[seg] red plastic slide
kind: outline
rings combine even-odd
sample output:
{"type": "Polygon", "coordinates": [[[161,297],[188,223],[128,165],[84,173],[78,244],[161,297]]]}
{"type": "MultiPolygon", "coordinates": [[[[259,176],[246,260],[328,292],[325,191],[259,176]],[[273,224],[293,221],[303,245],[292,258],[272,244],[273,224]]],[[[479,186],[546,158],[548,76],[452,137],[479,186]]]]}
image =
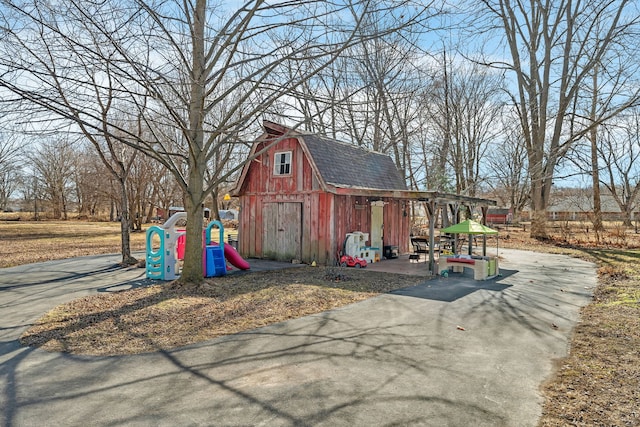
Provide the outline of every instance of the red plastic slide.
{"type": "Polygon", "coordinates": [[[229,244],[224,244],[224,255],[226,260],[235,267],[242,270],[246,270],[250,269],[249,263],[241,257],[234,247],[229,244]]]}

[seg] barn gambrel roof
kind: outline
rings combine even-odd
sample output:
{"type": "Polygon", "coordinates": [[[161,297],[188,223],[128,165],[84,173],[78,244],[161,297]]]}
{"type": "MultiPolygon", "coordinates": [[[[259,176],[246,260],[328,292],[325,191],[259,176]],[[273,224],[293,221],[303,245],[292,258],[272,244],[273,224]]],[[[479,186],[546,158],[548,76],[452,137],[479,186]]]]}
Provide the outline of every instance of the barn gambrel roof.
{"type": "MultiPolygon", "coordinates": [[[[300,146],[316,175],[321,187],[326,191],[336,191],[336,189],[352,189],[378,191],[406,191],[407,187],[401,172],[397,168],[390,156],[369,150],[317,134],[309,134],[297,131],[265,120],[264,125],[265,132],[253,146],[249,157],[255,156],[257,147],[263,142],[280,138],[296,138],[300,146]]],[[[245,166],[233,192],[237,196],[250,166],[250,161],[245,166]]]]}
{"type": "Polygon", "coordinates": [[[381,190],[407,190],[406,185],[402,175],[391,158],[387,155],[369,150],[322,136],[310,134],[304,134],[297,137],[303,147],[307,149],[309,154],[309,160],[315,165],[317,172],[325,183],[336,187],[349,188],[361,188],[381,190]]]}

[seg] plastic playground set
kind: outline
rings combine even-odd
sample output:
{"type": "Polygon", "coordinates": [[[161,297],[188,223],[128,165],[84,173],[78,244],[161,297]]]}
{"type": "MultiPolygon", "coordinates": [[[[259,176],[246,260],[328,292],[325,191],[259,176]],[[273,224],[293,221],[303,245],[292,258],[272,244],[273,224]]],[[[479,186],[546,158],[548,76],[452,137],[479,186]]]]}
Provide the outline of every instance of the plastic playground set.
{"type": "MultiPolygon", "coordinates": [[[[150,226],[146,234],[146,277],[151,279],[164,280],[174,280],[179,276],[180,262],[184,259],[185,245],[185,230],[177,228],[177,223],[188,216],[184,211],[173,214],[162,226],[150,226]],[[156,235],[159,241],[159,247],[154,249],[153,245],[156,235]]],[[[241,257],[234,247],[224,242],[224,228],[221,222],[214,220],[204,229],[204,245],[202,255],[204,277],[224,276],[228,269],[227,262],[238,269],[245,270],[250,268],[248,262],[241,257]],[[211,234],[213,227],[217,227],[219,231],[218,242],[212,241],[211,234]]]]}
{"type": "Polygon", "coordinates": [[[343,244],[342,249],[339,253],[339,265],[343,267],[348,267],[363,268],[372,263],[380,261],[380,249],[376,247],[366,246],[365,243],[369,238],[369,233],[355,231],[351,233],[347,233],[343,244]]]}

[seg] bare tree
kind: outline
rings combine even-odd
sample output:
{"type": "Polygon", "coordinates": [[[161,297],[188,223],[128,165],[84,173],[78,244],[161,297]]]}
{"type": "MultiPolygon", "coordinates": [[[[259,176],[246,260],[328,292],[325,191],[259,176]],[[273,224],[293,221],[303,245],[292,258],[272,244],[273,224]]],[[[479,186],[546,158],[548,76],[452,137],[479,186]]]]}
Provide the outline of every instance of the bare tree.
{"type": "Polygon", "coordinates": [[[183,200],[182,191],[175,179],[175,178],[165,167],[158,167],[156,175],[156,179],[154,180],[153,201],[154,206],[160,208],[166,214],[171,206],[181,205],[183,200]]]}
{"type": "Polygon", "coordinates": [[[415,129],[411,139],[411,144],[406,153],[405,165],[406,164],[405,172],[410,189],[421,190],[427,189],[434,190],[442,190],[442,185],[440,171],[432,165],[434,160],[435,154],[432,149],[439,146],[433,144],[431,138],[433,124],[428,117],[426,103],[418,102],[418,115],[413,125],[415,129]]]}
{"type": "MultiPolygon", "coordinates": [[[[517,109],[527,152],[531,183],[530,198],[532,213],[531,237],[546,238],[546,214],[555,169],[574,143],[598,122],[578,120],[575,108],[585,82],[614,46],[624,38],[632,36],[638,24],[638,14],[633,11],[634,3],[627,0],[613,2],[606,0],[575,2],[570,0],[518,2],[507,0],[482,0],[486,20],[479,21],[482,32],[496,28],[506,43],[509,59],[486,61],[490,65],[508,70],[515,78],[512,100],[517,109]]],[[[599,123],[619,113],[637,100],[638,88],[628,84],[617,88],[617,97],[605,115],[599,118],[599,123]]],[[[627,46],[637,46],[637,40],[624,40],[627,46]]],[[[624,54],[631,57],[635,54],[629,49],[624,54]]]]}
{"type": "Polygon", "coordinates": [[[632,215],[638,204],[638,195],[640,191],[640,112],[638,108],[634,108],[618,120],[617,126],[607,126],[600,138],[599,155],[605,165],[603,175],[607,176],[600,181],[607,189],[617,204],[624,216],[624,225],[631,226],[632,215]]]}
{"type": "Polygon", "coordinates": [[[451,67],[448,49],[444,48],[442,54],[442,69],[440,74],[439,70],[435,72],[433,84],[426,95],[428,99],[424,101],[430,106],[428,109],[429,118],[433,125],[432,149],[433,153],[433,157],[431,162],[433,171],[432,175],[435,179],[430,183],[430,187],[435,190],[442,191],[453,191],[454,183],[447,171],[447,163],[450,155],[452,143],[453,121],[453,116],[451,105],[451,88],[450,69],[451,67]]]}
{"type": "MultiPolygon", "coordinates": [[[[292,97],[293,101],[288,107],[289,112],[293,107],[305,123],[306,130],[330,135],[335,138],[349,140],[358,145],[391,155],[400,169],[406,170],[408,145],[415,128],[414,124],[419,114],[418,105],[424,82],[420,65],[423,55],[418,46],[420,31],[414,29],[370,39],[347,50],[343,56],[311,79],[306,80],[292,97]]],[[[361,34],[383,33],[385,26],[389,25],[388,17],[371,15],[361,28],[361,34]]],[[[288,70],[291,75],[301,73],[300,68],[288,70]]],[[[434,9],[431,14],[432,18],[443,11],[434,9]]]]}
{"type": "Polygon", "coordinates": [[[486,158],[490,172],[487,176],[489,185],[501,204],[512,209],[514,218],[518,218],[529,200],[529,183],[527,163],[527,155],[520,128],[516,117],[505,113],[500,126],[503,132],[502,139],[495,141],[491,145],[492,154],[486,158]]]}
{"type": "Polygon", "coordinates": [[[38,180],[51,207],[54,219],[68,219],[69,204],[72,193],[72,187],[75,165],[75,158],[71,142],[63,139],[56,139],[42,142],[40,146],[30,155],[30,161],[38,180]]]}
{"type": "MultiPolygon", "coordinates": [[[[398,168],[404,171],[407,177],[407,153],[411,148],[414,133],[416,129],[415,124],[421,111],[419,104],[422,98],[424,79],[424,72],[419,65],[423,54],[418,48],[419,33],[411,34],[397,34],[372,40],[357,47],[352,54],[356,62],[355,70],[363,84],[361,93],[353,97],[361,102],[349,110],[349,121],[361,124],[362,133],[359,140],[374,150],[388,154],[393,158],[398,168]]],[[[369,23],[375,29],[379,23],[369,23]]]]}
{"type": "Polygon", "coordinates": [[[456,193],[475,196],[482,180],[481,167],[490,142],[494,141],[502,131],[498,125],[503,103],[501,99],[502,91],[502,75],[489,71],[472,62],[467,61],[452,65],[444,54],[443,68],[435,80],[440,84],[434,85],[430,92],[430,118],[438,130],[436,134],[443,141],[439,154],[440,158],[438,165],[441,174],[450,176],[455,186],[456,193]]]}
{"type": "Polygon", "coordinates": [[[328,66],[349,47],[382,34],[361,34],[360,23],[372,12],[396,17],[384,32],[393,32],[419,22],[426,8],[410,0],[328,2],[317,0],[271,3],[261,0],[247,1],[233,8],[204,0],[157,2],[94,2],[77,0],[49,3],[4,0],[0,19],[3,23],[0,66],[9,71],[0,76],[0,86],[14,93],[18,99],[86,129],[86,133],[96,134],[128,144],[160,162],[172,173],[183,191],[188,218],[185,257],[180,283],[199,285],[202,281],[202,204],[212,188],[240,168],[241,164],[205,184],[206,168],[219,147],[236,143],[238,135],[268,110],[273,103],[328,66]],[[315,64],[301,75],[289,79],[284,71],[292,63],[315,64]],[[109,106],[94,103],[96,90],[109,95],[102,98],[109,106]],[[214,119],[207,120],[220,104],[228,108],[214,119]],[[88,63],[96,78],[87,81],[85,77],[88,63]],[[51,44],[63,39],[68,45],[61,49],[51,44]],[[314,33],[312,41],[303,35],[314,33]]]}
{"type": "Polygon", "coordinates": [[[112,197],[110,185],[106,185],[105,181],[109,179],[110,173],[91,145],[87,143],[74,146],[74,150],[76,158],[76,164],[74,178],[74,190],[78,205],[78,213],[79,217],[97,218],[99,215],[109,211],[110,203],[112,197]]]}
{"type": "MultiPolygon", "coordinates": [[[[431,171],[427,166],[427,158],[432,147],[420,145],[425,142],[425,129],[430,128],[424,117],[429,104],[425,87],[429,86],[431,79],[425,58],[430,56],[425,52],[423,36],[424,29],[411,28],[401,33],[394,33],[368,40],[349,49],[329,67],[301,86],[288,110],[294,108],[307,124],[306,130],[323,133],[392,156],[398,168],[403,171],[411,188],[425,188],[427,184],[434,188],[431,171]]],[[[388,17],[371,15],[362,27],[362,33],[381,33],[388,24],[388,17]]],[[[438,27],[439,18],[450,12],[442,5],[429,11],[429,32],[438,27]]],[[[290,73],[300,72],[296,69],[290,73]]]]}
{"type": "Polygon", "coordinates": [[[20,204],[20,209],[24,211],[33,211],[33,220],[38,221],[40,218],[40,213],[42,209],[42,203],[45,198],[45,194],[37,176],[34,174],[21,174],[18,178],[17,187],[17,191],[20,196],[19,202],[20,204]]]}
{"type": "Polygon", "coordinates": [[[152,201],[153,186],[154,176],[157,169],[154,164],[155,162],[148,159],[142,156],[137,156],[133,161],[129,172],[127,176],[127,185],[128,205],[132,213],[131,218],[131,230],[136,231],[142,231],[142,225],[145,220],[146,214],[152,201]]]}
{"type": "Polygon", "coordinates": [[[589,140],[590,152],[590,162],[589,162],[592,181],[593,197],[593,212],[592,221],[596,238],[596,242],[599,243],[604,230],[602,214],[600,183],[600,171],[598,155],[598,119],[597,121],[599,99],[598,80],[599,75],[598,70],[598,66],[593,68],[592,77],[592,95],[591,107],[589,113],[589,118],[594,124],[590,129],[587,138],[589,140]]]}
{"type": "Polygon", "coordinates": [[[0,132],[0,210],[6,210],[10,199],[17,189],[22,164],[24,161],[24,153],[22,149],[22,143],[16,133],[8,133],[0,132]]]}
{"type": "MultiPolygon", "coordinates": [[[[329,135],[336,139],[349,134],[348,130],[344,127],[344,112],[351,101],[351,97],[360,92],[361,86],[352,76],[350,59],[346,55],[336,59],[333,63],[320,72],[303,82],[296,91],[289,96],[277,101],[279,107],[275,110],[283,113],[273,115],[273,120],[287,122],[296,117],[302,122],[305,131],[329,135]]],[[[305,72],[311,64],[296,64],[292,63],[287,70],[289,80],[305,72]]]]}

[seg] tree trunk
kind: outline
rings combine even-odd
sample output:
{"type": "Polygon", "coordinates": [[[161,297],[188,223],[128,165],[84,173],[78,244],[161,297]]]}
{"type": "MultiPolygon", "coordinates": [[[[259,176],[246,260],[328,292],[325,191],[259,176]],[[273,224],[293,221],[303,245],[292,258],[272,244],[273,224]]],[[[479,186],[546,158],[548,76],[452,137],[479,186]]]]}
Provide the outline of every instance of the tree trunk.
{"type": "MultiPolygon", "coordinates": [[[[211,194],[213,203],[213,210],[211,218],[216,220],[221,221],[220,214],[220,210],[218,206],[218,187],[216,187],[211,190],[211,194]]],[[[223,204],[223,209],[228,209],[228,206],[224,206],[224,202],[223,204]]]]}
{"type": "Polygon", "coordinates": [[[200,196],[203,190],[203,183],[204,173],[199,174],[198,172],[201,168],[192,167],[189,176],[189,191],[185,197],[185,210],[187,213],[187,218],[185,250],[185,255],[183,267],[179,283],[183,285],[192,285],[197,286],[203,282],[204,275],[202,267],[203,245],[203,209],[200,200],[200,196]]]}
{"type": "Polygon", "coordinates": [[[549,238],[547,231],[547,210],[549,198],[548,193],[550,190],[550,184],[545,181],[542,177],[542,173],[541,168],[535,168],[533,169],[539,169],[532,172],[531,193],[530,201],[531,205],[531,226],[530,237],[541,240],[545,240],[549,238]]]}
{"type": "Polygon", "coordinates": [[[546,220],[546,216],[547,214],[546,209],[532,209],[531,226],[531,230],[530,237],[540,240],[545,240],[549,238],[547,233],[546,220]]]}
{"type": "MultiPolygon", "coordinates": [[[[148,206],[148,208],[146,216],[146,222],[150,222],[155,215],[154,214],[154,207],[153,203],[149,203],[148,206]]],[[[158,199],[153,199],[156,200],[158,199]]]]}
{"type": "Polygon", "coordinates": [[[593,217],[592,221],[597,242],[600,243],[601,235],[604,230],[602,219],[602,217],[600,183],[597,147],[597,132],[595,128],[590,132],[591,152],[591,164],[593,195],[593,217]]]}
{"type": "Polygon", "coordinates": [[[130,240],[130,234],[131,224],[126,185],[126,179],[120,179],[121,207],[120,221],[121,227],[121,243],[122,265],[134,265],[138,260],[131,255],[130,240]]]}
{"type": "Polygon", "coordinates": [[[58,196],[55,191],[52,194],[51,201],[53,213],[53,218],[57,220],[62,219],[62,214],[60,206],[60,200],[58,196]]]}
{"type": "Polygon", "coordinates": [[[64,194],[62,194],[62,208],[63,218],[65,221],[68,220],[68,211],[67,202],[66,198],[64,194]]]}
{"type": "MultiPolygon", "coordinates": [[[[599,243],[601,239],[601,235],[604,230],[602,219],[599,167],[598,162],[597,131],[597,126],[593,126],[589,132],[589,136],[591,152],[591,169],[593,193],[593,217],[592,221],[596,238],[596,242],[599,243]]],[[[596,113],[598,102],[598,67],[596,66],[593,73],[593,93],[590,117],[593,123],[596,119],[596,113]]]]}
{"type": "Polygon", "coordinates": [[[204,191],[204,182],[206,167],[206,153],[204,153],[204,133],[203,129],[206,76],[204,31],[206,15],[206,0],[197,0],[194,8],[192,41],[193,45],[193,51],[190,90],[189,117],[189,144],[190,148],[188,170],[189,170],[187,190],[185,196],[185,209],[187,213],[187,220],[185,250],[185,256],[182,273],[178,283],[182,285],[200,285],[203,281],[202,257],[203,211],[202,203],[204,191]]]}

